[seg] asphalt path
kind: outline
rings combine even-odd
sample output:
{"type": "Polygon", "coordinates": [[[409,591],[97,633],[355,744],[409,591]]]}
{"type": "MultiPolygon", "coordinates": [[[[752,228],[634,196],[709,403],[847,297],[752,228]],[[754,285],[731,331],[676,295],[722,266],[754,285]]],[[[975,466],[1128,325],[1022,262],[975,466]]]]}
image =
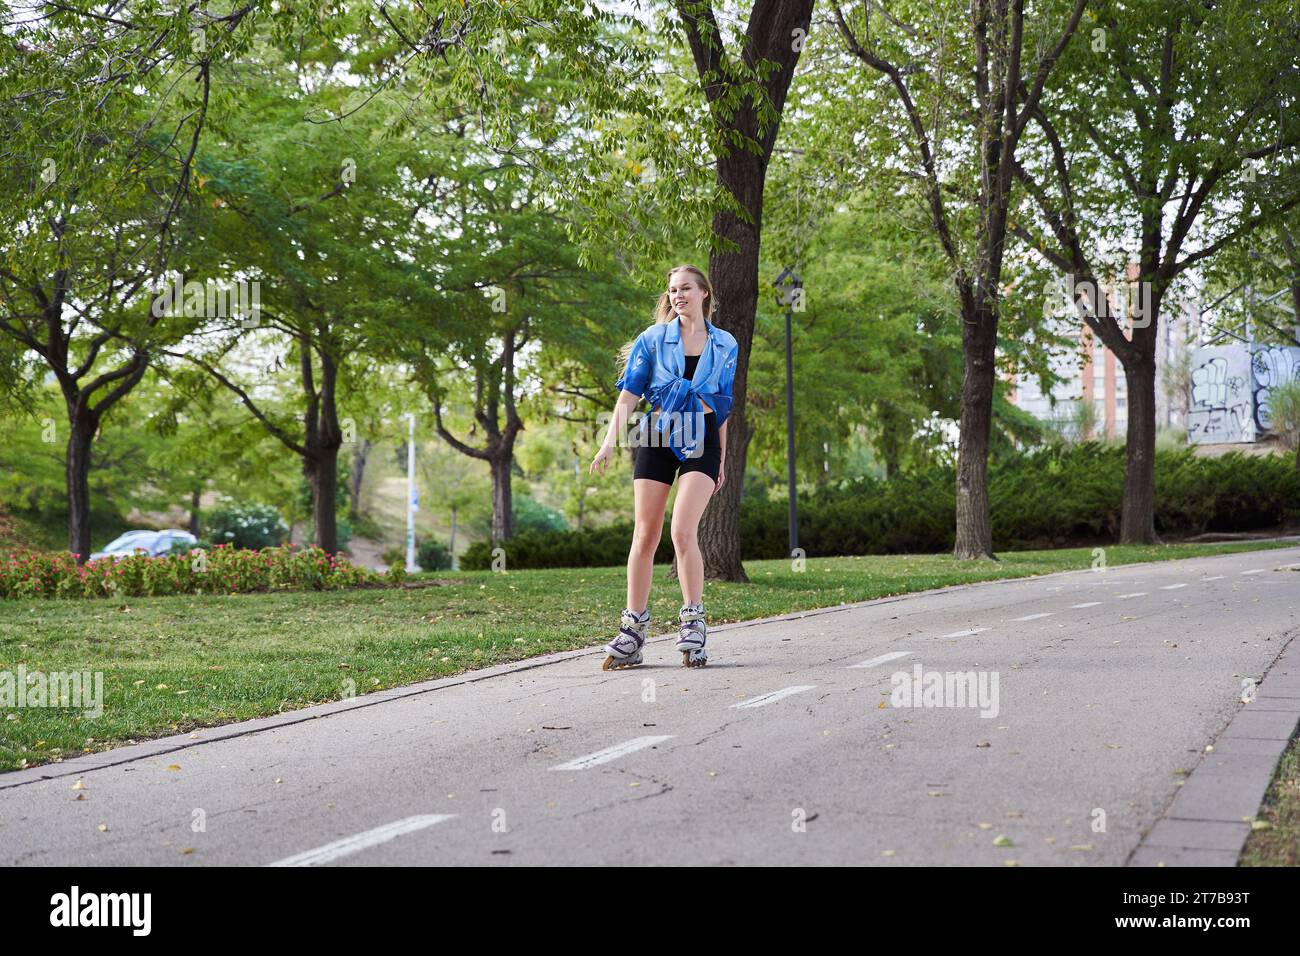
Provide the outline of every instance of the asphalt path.
{"type": "Polygon", "coordinates": [[[604,673],[598,646],[238,725],[206,730],[0,776],[0,862],[4,865],[836,864],[1123,865],[1242,703],[1243,681],[1259,681],[1300,627],[1300,547],[961,586],[710,629],[708,667],[683,669],[671,633],[651,640],[641,667],[604,673]]]}

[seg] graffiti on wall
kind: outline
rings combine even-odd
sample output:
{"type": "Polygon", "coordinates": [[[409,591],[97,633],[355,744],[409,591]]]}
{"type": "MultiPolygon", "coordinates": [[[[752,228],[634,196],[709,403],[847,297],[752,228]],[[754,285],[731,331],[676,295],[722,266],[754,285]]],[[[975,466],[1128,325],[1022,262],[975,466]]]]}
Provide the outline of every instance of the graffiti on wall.
{"type": "Polygon", "coordinates": [[[1254,416],[1250,355],[1243,346],[1215,346],[1196,349],[1192,351],[1188,424],[1188,441],[1193,444],[1237,442],[1254,442],[1256,429],[1254,416]]]}
{"type": "Polygon", "coordinates": [[[1300,380],[1300,348],[1242,344],[1207,347],[1192,350],[1188,429],[1188,442],[1194,444],[1240,442],[1253,442],[1271,431],[1270,391],[1287,382],[1300,380]]]}
{"type": "Polygon", "coordinates": [[[1276,346],[1256,346],[1253,352],[1251,363],[1253,395],[1256,425],[1259,433],[1271,432],[1271,423],[1269,394],[1271,389],[1291,381],[1300,380],[1300,348],[1276,346]]]}

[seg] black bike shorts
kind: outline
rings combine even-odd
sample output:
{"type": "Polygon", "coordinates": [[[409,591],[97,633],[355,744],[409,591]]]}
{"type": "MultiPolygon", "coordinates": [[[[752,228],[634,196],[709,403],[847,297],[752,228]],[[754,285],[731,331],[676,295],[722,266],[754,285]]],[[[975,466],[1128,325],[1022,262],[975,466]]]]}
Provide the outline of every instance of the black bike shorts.
{"type": "Polygon", "coordinates": [[[720,473],[721,459],[721,439],[715,413],[711,410],[704,412],[704,438],[702,454],[680,461],[670,448],[663,446],[645,446],[636,448],[634,478],[647,478],[671,485],[678,473],[703,472],[716,482],[720,473]]]}

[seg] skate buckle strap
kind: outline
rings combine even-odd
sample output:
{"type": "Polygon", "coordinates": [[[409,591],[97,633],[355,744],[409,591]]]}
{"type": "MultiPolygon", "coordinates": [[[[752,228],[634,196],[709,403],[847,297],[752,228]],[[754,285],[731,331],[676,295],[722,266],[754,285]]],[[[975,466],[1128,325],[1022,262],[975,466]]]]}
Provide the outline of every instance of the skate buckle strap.
{"type": "Polygon", "coordinates": [[[638,633],[624,629],[619,634],[607,647],[621,655],[630,655],[641,648],[644,644],[644,638],[638,633]]]}
{"type": "Polygon", "coordinates": [[[682,623],[703,620],[705,616],[702,603],[683,605],[679,611],[679,618],[682,623]]]}

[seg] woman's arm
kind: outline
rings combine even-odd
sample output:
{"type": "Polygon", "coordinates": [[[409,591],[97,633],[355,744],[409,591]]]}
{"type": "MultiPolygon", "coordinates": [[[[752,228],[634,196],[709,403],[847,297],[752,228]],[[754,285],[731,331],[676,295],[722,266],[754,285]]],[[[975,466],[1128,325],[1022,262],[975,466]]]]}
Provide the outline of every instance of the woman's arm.
{"type": "Polygon", "coordinates": [[[720,426],[719,435],[721,450],[721,460],[725,462],[726,452],[726,438],[727,426],[729,423],[729,419],[720,426]]]}
{"type": "Polygon", "coordinates": [[[623,388],[613,409],[613,414],[601,448],[613,448],[617,443],[617,437],[625,433],[630,412],[640,403],[640,396],[623,388]]]}

